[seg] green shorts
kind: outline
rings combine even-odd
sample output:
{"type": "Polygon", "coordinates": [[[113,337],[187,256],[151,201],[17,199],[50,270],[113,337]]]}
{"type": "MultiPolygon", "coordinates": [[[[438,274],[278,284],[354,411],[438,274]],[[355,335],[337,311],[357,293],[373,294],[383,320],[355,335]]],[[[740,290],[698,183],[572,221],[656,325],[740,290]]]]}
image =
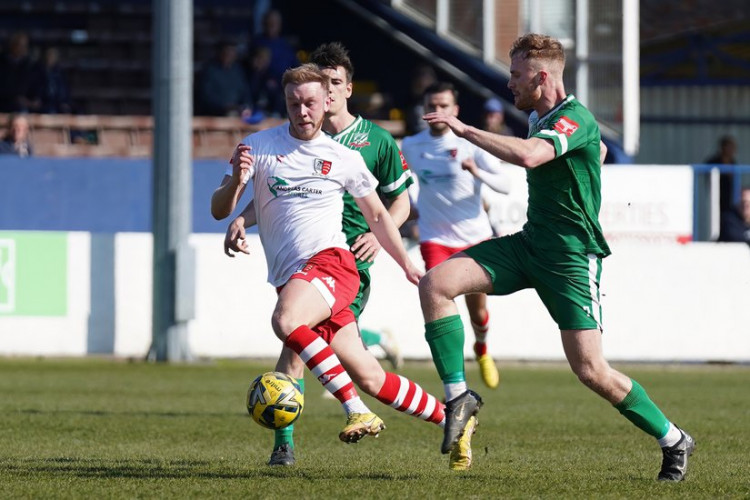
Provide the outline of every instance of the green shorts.
{"type": "Polygon", "coordinates": [[[360,279],[360,285],[357,294],[350,307],[357,321],[359,320],[359,317],[365,308],[369,299],[370,291],[371,277],[369,271],[369,267],[365,269],[359,269],[358,271],[360,279]]]}
{"type": "Polygon", "coordinates": [[[602,320],[599,287],[601,272],[601,258],[593,254],[557,252],[533,248],[524,233],[520,232],[511,235],[490,239],[463,251],[486,269],[491,277],[493,285],[493,295],[507,295],[523,289],[534,288],[550,314],[561,330],[596,329],[602,330],[602,320]]]}

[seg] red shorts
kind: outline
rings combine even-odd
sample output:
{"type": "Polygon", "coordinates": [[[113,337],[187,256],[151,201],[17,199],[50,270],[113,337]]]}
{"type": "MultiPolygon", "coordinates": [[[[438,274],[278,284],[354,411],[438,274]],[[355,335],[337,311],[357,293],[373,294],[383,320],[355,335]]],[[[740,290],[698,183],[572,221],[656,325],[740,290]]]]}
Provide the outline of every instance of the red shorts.
{"type": "Polygon", "coordinates": [[[321,294],[328,304],[331,310],[331,316],[311,329],[324,339],[327,343],[331,342],[336,332],[341,328],[356,320],[350,307],[359,290],[360,280],[354,256],[350,251],[339,248],[328,248],[311,257],[304,266],[293,274],[290,279],[302,279],[312,284],[321,294]]]}
{"type": "Polygon", "coordinates": [[[474,245],[469,245],[457,248],[444,246],[438,243],[428,241],[420,243],[420,251],[425,264],[425,269],[429,270],[446,260],[451,256],[474,245]]]}

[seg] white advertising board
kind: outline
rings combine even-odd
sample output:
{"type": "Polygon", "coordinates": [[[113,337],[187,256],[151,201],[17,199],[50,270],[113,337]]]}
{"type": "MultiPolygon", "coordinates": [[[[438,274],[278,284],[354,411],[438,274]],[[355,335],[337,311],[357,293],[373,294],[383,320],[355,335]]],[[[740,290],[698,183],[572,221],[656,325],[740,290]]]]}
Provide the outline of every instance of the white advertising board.
{"type": "MultiPolygon", "coordinates": [[[[693,169],[688,166],[639,165],[605,165],[602,169],[602,200],[600,220],[605,235],[609,241],[682,242],[692,241],[693,227],[693,169]]],[[[483,194],[490,203],[489,214],[495,228],[503,235],[519,231],[526,221],[526,214],[528,193],[526,185],[526,171],[519,167],[504,165],[505,173],[512,178],[512,192],[508,195],[501,195],[486,189],[483,194]]]]}

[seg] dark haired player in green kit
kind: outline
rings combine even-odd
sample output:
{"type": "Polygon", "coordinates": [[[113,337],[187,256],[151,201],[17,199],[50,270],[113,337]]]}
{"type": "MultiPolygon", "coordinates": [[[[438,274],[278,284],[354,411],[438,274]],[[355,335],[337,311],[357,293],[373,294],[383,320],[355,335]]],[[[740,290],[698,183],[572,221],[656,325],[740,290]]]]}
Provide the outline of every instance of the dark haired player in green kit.
{"type": "Polygon", "coordinates": [[[529,33],[517,39],[510,50],[511,75],[508,86],[518,109],[532,111],[528,139],[506,137],[467,126],[455,117],[437,112],[424,115],[428,124],[445,123],[458,135],[505,161],[526,168],[529,193],[527,223],[520,232],[486,241],[453,256],[428,272],[420,282],[420,298],[426,325],[426,338],[446,393],[446,424],[441,452],[446,453],[456,446],[469,449],[477,412],[482,404],[481,398],[466,386],[463,362],[464,331],[453,298],[466,293],[505,295],[527,288],[534,288],[560,329],[564,351],[570,366],[581,382],[609,402],[624,416],[643,431],[657,439],[664,453],[658,480],[678,481],[684,478],[695,443],[691,436],[670,422],[638,383],[609,366],[602,353],[602,328],[599,286],[602,259],[610,254],[598,220],[601,198],[600,167],[607,149],[601,144],[599,128],[592,114],[572,95],[566,95],[563,82],[564,52],[560,42],[547,36],[529,33]]]}

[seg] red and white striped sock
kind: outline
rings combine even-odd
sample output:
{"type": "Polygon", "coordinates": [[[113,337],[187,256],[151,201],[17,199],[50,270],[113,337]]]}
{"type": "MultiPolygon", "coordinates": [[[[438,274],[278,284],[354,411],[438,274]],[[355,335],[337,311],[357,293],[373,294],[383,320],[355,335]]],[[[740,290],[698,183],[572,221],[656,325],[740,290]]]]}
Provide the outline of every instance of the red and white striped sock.
{"type": "Polygon", "coordinates": [[[444,405],[432,395],[422,389],[419,385],[404,377],[390,372],[386,372],[385,382],[376,396],[378,400],[398,410],[443,427],[445,422],[444,405]]]}
{"type": "Polygon", "coordinates": [[[347,412],[365,413],[369,412],[365,404],[361,401],[350,377],[329,345],[318,335],[306,326],[300,326],[291,333],[284,344],[298,354],[309,369],[318,379],[322,385],[340,401],[347,412]]]}
{"type": "Polygon", "coordinates": [[[475,336],[474,351],[477,357],[484,355],[487,351],[486,340],[489,329],[489,313],[488,310],[484,321],[480,324],[471,321],[471,325],[475,336]]]}

